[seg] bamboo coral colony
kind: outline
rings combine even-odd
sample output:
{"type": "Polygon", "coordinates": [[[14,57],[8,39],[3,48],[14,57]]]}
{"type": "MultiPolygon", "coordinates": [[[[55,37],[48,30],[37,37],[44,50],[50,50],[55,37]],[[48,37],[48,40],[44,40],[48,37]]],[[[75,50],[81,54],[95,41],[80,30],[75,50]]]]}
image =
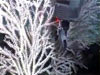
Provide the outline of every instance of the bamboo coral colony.
{"type": "Polygon", "coordinates": [[[0,51],[0,60],[1,58],[0,65],[0,75],[5,75],[7,71],[13,75],[17,75],[15,74],[22,75],[36,75],[41,74],[46,71],[46,72],[50,74],[49,70],[51,67],[51,65],[49,65],[45,67],[46,62],[52,58],[50,57],[53,57],[54,43],[53,43],[48,40],[52,39],[50,38],[51,32],[44,26],[49,23],[49,21],[51,18],[53,14],[54,8],[51,4],[49,0],[36,0],[32,1],[24,0],[1,0],[0,3],[0,33],[6,34],[5,35],[4,41],[10,48],[10,49],[14,50],[14,53],[13,53],[5,46],[3,49],[1,46],[0,51]],[[48,52],[49,48],[50,50],[48,54],[48,52]],[[41,14],[41,17],[38,16],[41,14]],[[46,16],[43,15],[45,14],[46,16]],[[41,6],[41,10],[40,8],[41,6]]]}
{"type": "MultiPolygon", "coordinates": [[[[71,23],[70,28],[68,31],[68,40],[67,40],[69,49],[68,47],[65,51],[57,38],[55,41],[56,28],[53,27],[53,23],[51,23],[51,20],[56,9],[54,4],[55,4],[53,0],[1,0],[0,3],[0,33],[4,34],[5,36],[3,42],[8,45],[3,47],[1,45],[0,50],[0,75],[4,75],[9,72],[10,74],[14,75],[18,74],[19,75],[42,75],[46,74],[53,75],[70,75],[73,73],[73,69],[75,73],[76,72],[76,68],[75,64],[84,66],[77,60],[80,60],[81,56],[80,51],[73,50],[73,45],[75,42],[74,40],[72,43],[72,39],[80,39],[78,41],[82,43],[83,46],[85,41],[85,45],[86,45],[88,38],[85,37],[86,38],[84,41],[84,37],[83,36],[81,40],[81,37],[79,36],[76,38],[77,27],[80,26],[79,28],[82,29],[82,25],[84,26],[90,24],[90,18],[88,18],[88,16],[84,14],[87,10],[87,8],[91,8],[89,15],[93,16],[91,18],[97,17],[96,15],[92,15],[95,11],[99,11],[100,7],[95,4],[97,4],[97,0],[85,0],[86,2],[79,15],[79,21],[71,23]],[[84,18],[87,17],[86,21],[85,22],[84,18]],[[88,3],[90,5],[87,7],[88,3]],[[91,7],[94,5],[96,7],[91,7]],[[76,33],[73,35],[74,31],[76,33]],[[97,8],[96,9],[96,10],[93,9],[97,8]],[[82,22],[83,24],[80,23],[82,22]]],[[[91,41],[93,42],[97,41],[93,38],[94,41],[91,41]]],[[[92,42],[90,41],[87,43],[91,43],[92,42]]],[[[90,26],[90,30],[92,30],[90,26]]],[[[79,43],[79,47],[81,46],[79,43]]],[[[98,32],[98,30],[95,31],[98,32]]],[[[83,31],[84,35],[86,32],[84,33],[83,31]]],[[[95,34],[95,35],[99,36],[96,34],[95,34]]]]}

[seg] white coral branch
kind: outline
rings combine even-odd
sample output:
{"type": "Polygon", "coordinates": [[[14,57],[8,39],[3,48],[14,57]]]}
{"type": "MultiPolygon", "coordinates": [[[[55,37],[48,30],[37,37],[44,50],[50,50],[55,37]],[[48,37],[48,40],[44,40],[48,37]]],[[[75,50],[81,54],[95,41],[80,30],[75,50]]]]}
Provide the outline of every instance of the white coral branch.
{"type": "MultiPolygon", "coordinates": [[[[22,0],[11,0],[5,1],[7,0],[1,0],[0,3],[0,33],[6,34],[5,35],[5,37],[4,42],[9,45],[8,46],[14,50],[14,53],[10,52],[12,51],[10,50],[5,47],[0,49],[0,54],[8,58],[4,58],[3,57],[4,61],[7,59],[11,60],[6,62],[10,64],[10,67],[5,66],[7,67],[6,68],[4,72],[8,71],[12,73],[10,74],[15,74],[17,73],[19,75],[36,75],[41,74],[51,68],[51,66],[50,65],[45,68],[44,67],[46,63],[52,56],[52,55],[54,48],[53,44],[49,41],[51,33],[50,32],[46,25],[47,24],[49,24],[51,18],[52,18],[54,10],[54,7],[50,5],[50,0],[34,0],[31,2],[32,1],[22,0]],[[47,49],[51,49],[48,55],[47,53],[47,49]],[[14,67],[15,69],[15,70],[11,68],[14,67]],[[38,70],[38,71],[36,70],[37,68],[38,70]],[[33,19],[32,17],[33,15],[33,19]],[[27,25],[28,23],[28,27],[27,25]],[[42,55],[41,53],[42,51],[42,55]],[[44,57],[45,55],[45,59],[44,57]],[[41,33],[42,32],[44,33],[41,33]]],[[[1,67],[0,65],[0,69],[5,65],[7,64],[2,62],[3,66],[1,67]]],[[[4,75],[3,71],[2,74],[4,75]]],[[[1,55],[0,58],[2,57],[1,55]]]]}

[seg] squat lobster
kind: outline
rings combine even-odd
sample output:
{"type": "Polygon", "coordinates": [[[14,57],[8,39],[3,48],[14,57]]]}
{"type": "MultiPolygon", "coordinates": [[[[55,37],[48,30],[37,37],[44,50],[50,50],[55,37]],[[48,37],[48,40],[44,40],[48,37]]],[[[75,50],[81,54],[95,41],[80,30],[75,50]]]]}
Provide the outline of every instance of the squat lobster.
{"type": "Polygon", "coordinates": [[[66,48],[67,46],[67,31],[69,27],[69,22],[76,21],[77,21],[77,19],[79,15],[81,7],[83,3],[83,0],[57,0],[57,2],[55,4],[55,10],[54,14],[55,20],[56,25],[55,25],[57,28],[57,32],[59,39],[61,42],[63,47],[66,48]],[[68,22],[66,24],[62,24],[63,20],[64,21],[68,22]]]}

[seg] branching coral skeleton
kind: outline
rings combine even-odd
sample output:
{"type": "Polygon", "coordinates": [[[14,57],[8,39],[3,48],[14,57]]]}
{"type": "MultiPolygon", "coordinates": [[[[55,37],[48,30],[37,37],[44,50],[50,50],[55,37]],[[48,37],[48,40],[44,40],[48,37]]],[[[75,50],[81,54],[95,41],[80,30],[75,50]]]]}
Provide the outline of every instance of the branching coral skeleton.
{"type": "MultiPolygon", "coordinates": [[[[74,63],[80,65],[80,63],[76,63],[74,60],[76,59],[71,55],[75,53],[73,51],[73,49],[68,50],[72,52],[74,53],[71,54],[67,53],[67,51],[62,49],[58,42],[58,40],[54,42],[54,38],[50,38],[52,37],[52,31],[50,30],[50,26],[52,26],[54,22],[50,22],[51,18],[52,19],[55,8],[54,7],[51,0],[0,0],[0,33],[6,34],[5,35],[5,37],[3,41],[11,48],[9,49],[6,47],[0,47],[0,75],[5,75],[7,71],[13,75],[44,75],[42,74],[46,72],[50,75],[71,75],[72,73],[72,68],[75,72],[76,71],[74,63]],[[56,48],[55,46],[56,43],[56,48]]],[[[69,31],[69,39],[71,36],[71,28],[69,31]]],[[[80,56],[79,56],[78,51],[77,56],[82,57],[80,56]]],[[[94,1],[96,0],[92,0],[90,1],[94,1]]],[[[97,8],[99,7],[94,7],[97,8]]],[[[92,18],[94,18],[93,16],[92,18]]]]}
{"type": "Polygon", "coordinates": [[[2,48],[0,48],[0,59],[3,61],[0,61],[0,74],[4,75],[6,72],[7,71],[14,75],[16,74],[21,75],[37,75],[49,70],[51,67],[50,65],[45,67],[44,69],[44,67],[47,61],[52,57],[52,52],[53,54],[54,46],[53,48],[54,43],[52,43],[49,41],[48,41],[50,38],[50,34],[49,30],[45,25],[49,22],[52,17],[54,11],[54,7],[50,5],[50,0],[42,0],[44,1],[37,0],[31,1],[33,2],[26,0],[1,0],[0,3],[0,33],[2,33],[6,34],[5,37],[4,42],[6,42],[14,51],[14,53],[13,53],[5,47],[4,49],[2,48]],[[48,53],[47,54],[47,49],[53,49],[48,53]],[[5,20],[5,24],[4,22],[5,20]],[[45,15],[47,16],[44,16],[45,15]],[[42,30],[43,29],[45,30],[42,30]]]}

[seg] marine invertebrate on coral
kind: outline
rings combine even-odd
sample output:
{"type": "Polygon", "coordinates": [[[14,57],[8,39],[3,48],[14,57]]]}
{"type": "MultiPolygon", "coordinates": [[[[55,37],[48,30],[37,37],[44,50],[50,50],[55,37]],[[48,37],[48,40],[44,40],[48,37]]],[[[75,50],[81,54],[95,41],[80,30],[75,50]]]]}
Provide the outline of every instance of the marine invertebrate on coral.
{"type": "MultiPolygon", "coordinates": [[[[62,45],[59,39],[57,39],[55,40],[57,28],[53,27],[55,22],[50,22],[53,20],[51,20],[56,9],[55,8],[55,3],[52,1],[54,0],[1,0],[0,3],[0,34],[4,34],[3,41],[6,45],[2,46],[0,44],[0,75],[4,75],[7,73],[11,74],[12,75],[42,75],[46,74],[53,75],[70,75],[74,72],[72,71],[76,72],[76,65],[84,66],[80,62],[82,56],[81,55],[81,49],[82,49],[88,45],[93,42],[97,42],[100,38],[99,31],[100,27],[97,25],[97,21],[99,21],[100,20],[96,18],[99,16],[97,16],[100,12],[100,7],[98,2],[96,1],[98,0],[84,0],[84,3],[77,19],[69,24],[69,30],[67,31],[67,35],[66,39],[67,43],[67,48],[65,49],[63,49],[62,45]],[[83,33],[79,35],[79,32],[83,33]],[[76,44],[76,46],[73,45],[76,44]]],[[[60,24],[60,20],[58,20],[56,24],[59,22],[60,24]]]]}

